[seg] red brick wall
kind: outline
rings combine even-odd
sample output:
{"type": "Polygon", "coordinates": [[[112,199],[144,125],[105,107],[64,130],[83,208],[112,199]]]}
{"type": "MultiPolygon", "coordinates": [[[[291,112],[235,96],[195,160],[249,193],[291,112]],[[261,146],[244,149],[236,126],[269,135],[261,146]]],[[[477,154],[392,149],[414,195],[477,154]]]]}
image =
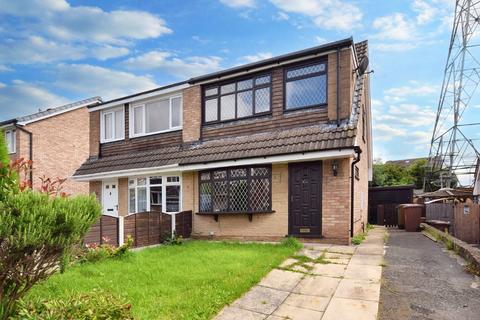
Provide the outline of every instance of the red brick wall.
{"type": "MultiPolygon", "coordinates": [[[[88,194],[88,183],[80,182],[75,182],[70,178],[78,167],[89,157],[89,116],[87,108],[84,107],[26,125],[25,129],[33,133],[33,185],[34,189],[38,188],[41,184],[40,177],[44,176],[54,178],[69,178],[63,186],[63,191],[69,194],[88,194]]],[[[29,135],[17,129],[18,135],[18,144],[17,157],[29,158],[29,135]]]]}
{"type": "Polygon", "coordinates": [[[201,121],[202,123],[201,110],[201,87],[198,85],[185,89],[183,93],[183,141],[186,142],[198,141],[200,139],[201,121]]]}

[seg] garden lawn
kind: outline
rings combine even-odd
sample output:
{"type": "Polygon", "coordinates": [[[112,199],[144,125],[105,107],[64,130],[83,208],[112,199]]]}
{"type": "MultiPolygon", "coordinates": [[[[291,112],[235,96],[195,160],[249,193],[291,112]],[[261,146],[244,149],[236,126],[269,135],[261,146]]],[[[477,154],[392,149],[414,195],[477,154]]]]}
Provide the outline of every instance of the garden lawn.
{"type": "Polygon", "coordinates": [[[96,288],[107,290],[116,295],[125,297],[132,305],[135,319],[210,319],[227,304],[234,301],[255,284],[273,268],[277,266],[286,258],[295,252],[295,248],[284,245],[263,244],[255,243],[246,244],[199,241],[188,241],[179,246],[164,246],[145,249],[122,258],[82,264],[70,268],[63,274],[56,274],[44,282],[34,287],[26,299],[41,299],[67,296],[74,292],[88,292],[96,288]]]}

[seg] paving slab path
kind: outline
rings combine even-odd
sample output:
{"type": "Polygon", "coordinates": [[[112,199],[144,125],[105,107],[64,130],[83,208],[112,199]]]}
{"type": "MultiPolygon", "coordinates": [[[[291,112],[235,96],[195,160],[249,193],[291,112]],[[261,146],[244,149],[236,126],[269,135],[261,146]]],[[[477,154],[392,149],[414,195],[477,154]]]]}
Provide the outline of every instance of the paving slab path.
{"type": "Polygon", "coordinates": [[[453,319],[466,320],[480,320],[480,279],[464,270],[465,261],[452,252],[447,250],[441,245],[432,241],[420,233],[414,233],[397,230],[389,230],[389,239],[387,243],[384,268],[379,311],[379,319],[386,320],[414,319],[447,320],[453,319]]]}
{"type": "Polygon", "coordinates": [[[217,315],[216,320],[278,320],[282,319],[299,320],[354,320],[377,320],[382,273],[385,228],[377,227],[370,231],[365,241],[360,246],[347,246],[316,244],[305,244],[297,255],[284,261],[278,268],[273,270],[254,287],[231,305],[226,307],[217,315]]]}

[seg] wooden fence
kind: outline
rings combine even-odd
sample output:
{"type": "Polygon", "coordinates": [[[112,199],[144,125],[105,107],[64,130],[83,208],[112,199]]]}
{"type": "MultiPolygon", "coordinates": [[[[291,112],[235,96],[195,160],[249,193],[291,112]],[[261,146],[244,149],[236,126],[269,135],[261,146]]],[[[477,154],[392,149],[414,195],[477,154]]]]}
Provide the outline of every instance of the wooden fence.
{"type": "MultiPolygon", "coordinates": [[[[84,244],[99,244],[108,243],[113,245],[118,246],[121,241],[119,235],[119,230],[123,230],[123,240],[127,239],[128,236],[132,236],[134,241],[134,247],[142,247],[161,243],[172,234],[172,215],[159,212],[145,212],[143,213],[132,214],[122,218],[120,218],[102,215],[98,222],[94,224],[83,240],[84,244]],[[107,243],[104,239],[110,240],[107,243]]],[[[180,235],[185,238],[189,238],[192,230],[192,211],[185,211],[175,215],[175,227],[177,235],[180,235]]]]}
{"type": "Polygon", "coordinates": [[[474,244],[480,243],[480,205],[471,203],[461,203],[455,205],[454,212],[454,219],[455,237],[467,243],[474,244]]]}
{"type": "Polygon", "coordinates": [[[454,234],[455,230],[454,219],[454,203],[430,203],[425,205],[426,209],[426,220],[438,220],[443,221],[450,222],[449,233],[454,234]]]}
{"type": "Polygon", "coordinates": [[[102,215],[98,221],[93,225],[87,234],[84,238],[84,244],[88,245],[95,244],[102,244],[107,243],[118,247],[119,241],[118,233],[119,227],[119,218],[106,215],[102,215]]]}

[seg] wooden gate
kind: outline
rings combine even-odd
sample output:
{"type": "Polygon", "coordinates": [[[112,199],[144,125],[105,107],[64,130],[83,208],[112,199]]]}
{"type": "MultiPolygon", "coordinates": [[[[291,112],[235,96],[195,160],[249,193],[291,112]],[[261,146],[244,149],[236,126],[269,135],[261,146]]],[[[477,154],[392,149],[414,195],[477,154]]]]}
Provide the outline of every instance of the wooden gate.
{"type": "Polygon", "coordinates": [[[461,203],[455,205],[454,213],[454,217],[455,237],[467,243],[474,244],[480,244],[480,205],[471,203],[461,203]]]}
{"type": "Polygon", "coordinates": [[[376,211],[377,217],[377,222],[375,222],[379,225],[384,225],[388,227],[397,227],[398,225],[398,215],[397,206],[400,204],[393,204],[389,203],[391,204],[385,204],[377,205],[376,211]]]}
{"type": "Polygon", "coordinates": [[[398,217],[396,207],[400,204],[406,204],[413,203],[413,195],[414,185],[407,185],[405,186],[373,187],[369,188],[369,198],[368,219],[369,223],[374,224],[393,226],[398,226],[398,217]]]}

